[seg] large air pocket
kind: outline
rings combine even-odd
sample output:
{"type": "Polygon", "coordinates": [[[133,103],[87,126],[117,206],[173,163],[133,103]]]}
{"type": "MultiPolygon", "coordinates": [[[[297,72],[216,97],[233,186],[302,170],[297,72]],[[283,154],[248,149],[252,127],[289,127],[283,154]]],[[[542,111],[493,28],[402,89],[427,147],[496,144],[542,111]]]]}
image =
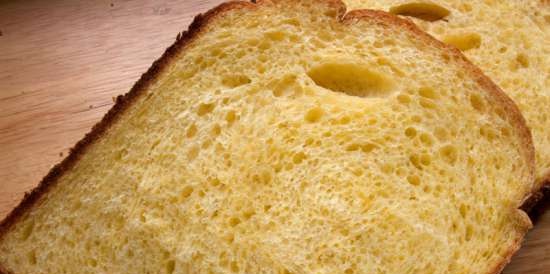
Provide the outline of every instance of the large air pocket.
{"type": "Polygon", "coordinates": [[[443,39],[443,42],[454,46],[459,49],[463,51],[469,50],[470,49],[479,48],[481,44],[481,38],[479,34],[475,33],[465,33],[463,34],[457,34],[445,36],[443,39]]]}
{"type": "Polygon", "coordinates": [[[338,63],[332,62],[322,64],[314,67],[307,72],[308,76],[319,86],[332,91],[346,94],[351,96],[366,97],[385,97],[391,94],[394,86],[391,78],[377,71],[366,65],[350,63],[338,63]]]}
{"type": "Polygon", "coordinates": [[[436,21],[442,19],[450,14],[449,10],[439,5],[433,3],[427,2],[411,2],[396,6],[390,8],[389,12],[393,14],[415,17],[427,21],[436,21]]]}

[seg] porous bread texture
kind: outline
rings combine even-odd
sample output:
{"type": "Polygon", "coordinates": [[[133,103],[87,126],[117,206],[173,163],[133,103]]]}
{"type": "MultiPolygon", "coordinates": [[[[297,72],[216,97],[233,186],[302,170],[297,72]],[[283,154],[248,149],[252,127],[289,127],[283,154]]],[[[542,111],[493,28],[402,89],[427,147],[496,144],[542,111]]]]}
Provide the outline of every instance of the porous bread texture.
{"type": "Polygon", "coordinates": [[[335,1],[279,1],[254,3],[234,2],[218,7],[192,25],[192,34],[184,34],[160,61],[163,69],[151,69],[148,84],[138,83],[129,96],[133,101],[107,119],[109,126],[98,137],[77,150],[78,158],[51,183],[52,187],[36,196],[34,204],[3,224],[0,245],[0,266],[15,274],[40,273],[489,273],[499,270],[517,248],[531,221],[517,207],[534,186],[534,159],[529,133],[516,107],[502,92],[456,51],[432,39],[408,22],[378,11],[345,12],[343,3],[335,1]]]}
{"type": "Polygon", "coordinates": [[[462,50],[466,56],[492,79],[517,103],[532,132],[536,155],[537,178],[539,185],[546,181],[550,184],[550,107],[550,36],[550,0],[485,0],[481,1],[459,0],[344,0],[349,9],[379,9],[407,16],[423,29],[435,37],[462,50]]]}

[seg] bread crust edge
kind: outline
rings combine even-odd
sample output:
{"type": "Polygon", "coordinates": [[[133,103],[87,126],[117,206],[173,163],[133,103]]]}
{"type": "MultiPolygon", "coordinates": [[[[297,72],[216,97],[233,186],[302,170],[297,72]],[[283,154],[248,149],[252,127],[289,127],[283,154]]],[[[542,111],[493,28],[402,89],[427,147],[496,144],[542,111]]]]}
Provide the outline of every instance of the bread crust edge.
{"type": "MultiPolygon", "coordinates": [[[[166,49],[162,56],[154,62],[126,94],[117,96],[114,105],[92,129],[72,148],[66,158],[51,168],[47,174],[34,189],[26,193],[21,201],[0,223],[0,241],[15,223],[37,204],[40,200],[65,172],[70,170],[91,145],[105,133],[109,128],[139,97],[164,71],[168,64],[207,27],[211,20],[230,10],[241,8],[256,8],[265,2],[271,2],[271,0],[246,2],[237,0],[223,3],[202,14],[197,15],[186,31],[178,34],[174,43],[166,49]]],[[[459,50],[440,41],[420,29],[411,21],[382,11],[363,9],[365,10],[354,10],[346,12],[346,6],[341,0],[324,0],[327,4],[335,6],[339,12],[338,16],[341,23],[345,24],[355,20],[373,19],[385,24],[401,27],[406,29],[427,43],[451,53],[464,69],[498,102],[505,108],[506,114],[517,129],[524,146],[524,155],[528,161],[531,175],[530,181],[535,181],[535,152],[531,135],[524,118],[515,103],[489,78],[478,68],[469,61],[459,50]]],[[[531,226],[528,216],[518,231],[519,236],[509,249],[505,257],[494,266],[492,271],[486,274],[499,274],[509,262],[514,253],[520,248],[524,235],[531,226]]],[[[543,181],[534,184],[531,191],[522,202],[526,201],[530,197],[542,192],[542,188],[545,183],[550,187],[550,171],[543,181]]],[[[0,274],[15,274],[6,268],[0,264],[0,274]]],[[[542,197],[535,201],[540,201],[542,197]]]]}

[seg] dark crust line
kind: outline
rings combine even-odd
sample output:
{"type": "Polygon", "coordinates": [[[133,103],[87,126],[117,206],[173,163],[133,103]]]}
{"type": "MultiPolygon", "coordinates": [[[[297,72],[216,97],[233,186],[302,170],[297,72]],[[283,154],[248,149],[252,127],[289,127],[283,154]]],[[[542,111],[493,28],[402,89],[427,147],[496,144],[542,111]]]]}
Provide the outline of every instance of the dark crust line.
{"type": "Polygon", "coordinates": [[[543,186],[540,191],[539,191],[523,204],[521,209],[529,213],[529,216],[535,226],[539,219],[549,208],[550,210],[550,185],[549,181],[546,181],[546,185],[543,186]]]}
{"type": "MultiPolygon", "coordinates": [[[[99,123],[95,125],[89,133],[72,148],[69,154],[63,161],[52,168],[49,172],[31,192],[26,194],[20,203],[0,224],[0,241],[14,223],[36,204],[39,200],[56,182],[63,173],[71,169],[90,146],[106,132],[109,128],[138,98],[164,70],[173,58],[177,56],[183,48],[195,39],[207,25],[210,20],[218,15],[230,10],[238,8],[253,8],[257,5],[242,1],[234,1],[221,4],[205,13],[196,16],[186,32],[178,34],[175,43],[166,50],[162,57],[155,61],[149,69],[134,85],[128,93],[117,97],[114,105],[99,123]]],[[[530,170],[534,171],[534,151],[530,132],[527,127],[524,119],[514,102],[479,69],[473,65],[455,48],[438,41],[428,34],[422,31],[411,22],[380,11],[368,10],[356,10],[345,14],[346,8],[345,4],[339,0],[326,0],[327,4],[336,6],[341,13],[340,18],[342,22],[352,21],[356,19],[367,18],[375,19],[384,24],[401,26],[435,46],[449,51],[454,57],[458,57],[462,66],[484,87],[504,106],[512,122],[520,129],[519,134],[526,148],[524,152],[529,162],[530,170]]],[[[522,236],[509,251],[507,256],[495,266],[493,273],[499,273],[509,261],[511,257],[519,248],[522,236]]],[[[12,274],[6,269],[0,265],[0,274],[12,274]]],[[[537,187],[532,193],[543,193],[537,187]]],[[[532,195],[537,197],[536,201],[542,199],[540,195],[532,195]]],[[[251,0],[260,4],[265,1],[257,1],[251,0]]]]}

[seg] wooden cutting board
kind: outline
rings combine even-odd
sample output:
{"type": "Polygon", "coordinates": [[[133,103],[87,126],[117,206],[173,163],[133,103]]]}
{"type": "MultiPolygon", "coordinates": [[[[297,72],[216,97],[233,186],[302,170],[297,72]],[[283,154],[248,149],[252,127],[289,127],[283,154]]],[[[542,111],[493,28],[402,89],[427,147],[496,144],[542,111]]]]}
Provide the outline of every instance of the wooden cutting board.
{"type": "MultiPolygon", "coordinates": [[[[133,84],[175,39],[177,33],[185,29],[197,13],[203,12],[221,2],[220,0],[189,0],[177,1],[167,0],[105,1],[101,0],[89,1],[38,0],[22,1],[0,1],[0,218],[4,217],[18,202],[26,191],[32,189],[54,164],[58,163],[67,153],[69,148],[84,136],[113,104],[112,97],[127,92],[133,84]]],[[[529,234],[522,249],[516,254],[504,274],[550,274],[550,211],[540,217],[535,227],[529,234]]]]}

